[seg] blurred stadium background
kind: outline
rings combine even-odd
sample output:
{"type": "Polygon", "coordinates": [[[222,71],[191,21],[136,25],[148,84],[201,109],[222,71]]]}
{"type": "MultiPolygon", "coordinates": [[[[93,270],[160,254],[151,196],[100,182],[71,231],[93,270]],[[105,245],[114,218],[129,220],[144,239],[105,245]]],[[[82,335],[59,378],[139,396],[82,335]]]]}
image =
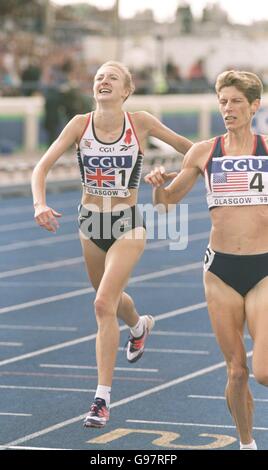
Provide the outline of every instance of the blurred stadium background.
{"type": "MultiPolygon", "coordinates": [[[[33,166],[70,118],[93,108],[92,81],[98,66],[106,60],[120,60],[130,67],[135,80],[136,92],[126,103],[126,109],[131,111],[145,109],[157,116],[172,129],[194,140],[206,138],[219,134],[224,130],[217,108],[217,103],[214,94],[214,82],[218,73],[229,68],[247,69],[256,72],[262,78],[266,91],[268,86],[268,21],[256,21],[249,25],[234,23],[218,2],[207,4],[198,18],[192,12],[191,3],[178,0],[176,14],[171,22],[156,22],[152,9],[148,9],[138,13],[132,18],[124,19],[119,16],[120,0],[115,0],[112,8],[100,10],[89,1],[70,5],[60,6],[49,0],[0,0],[0,196],[29,193],[29,182],[33,166]]],[[[49,187],[59,189],[79,186],[79,176],[75,158],[69,154],[63,156],[51,171],[49,187]]],[[[177,157],[171,149],[151,140],[148,144],[144,172],[164,159],[170,168],[177,164],[177,157]]],[[[256,130],[263,133],[268,133],[268,96],[264,95],[262,108],[254,122],[256,130]]]]}

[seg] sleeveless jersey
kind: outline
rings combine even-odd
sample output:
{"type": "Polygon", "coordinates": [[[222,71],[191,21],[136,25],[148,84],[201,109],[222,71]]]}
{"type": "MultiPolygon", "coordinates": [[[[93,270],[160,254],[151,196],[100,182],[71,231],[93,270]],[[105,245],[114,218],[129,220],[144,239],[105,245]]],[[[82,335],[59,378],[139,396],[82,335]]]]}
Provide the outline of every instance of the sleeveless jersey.
{"type": "Polygon", "coordinates": [[[254,135],[254,147],[252,155],[245,155],[237,156],[225,155],[224,146],[224,136],[215,137],[214,145],[204,171],[205,181],[207,193],[207,201],[209,209],[216,207],[227,206],[239,206],[268,204],[268,149],[262,135],[254,135]]]}
{"type": "Polygon", "coordinates": [[[105,143],[97,139],[94,129],[94,113],[90,113],[87,124],[77,148],[77,154],[81,177],[81,182],[88,194],[106,197],[127,197],[130,195],[129,188],[139,188],[143,159],[143,155],[140,149],[138,139],[135,132],[129,113],[125,112],[123,130],[119,139],[112,143],[105,143]]]}

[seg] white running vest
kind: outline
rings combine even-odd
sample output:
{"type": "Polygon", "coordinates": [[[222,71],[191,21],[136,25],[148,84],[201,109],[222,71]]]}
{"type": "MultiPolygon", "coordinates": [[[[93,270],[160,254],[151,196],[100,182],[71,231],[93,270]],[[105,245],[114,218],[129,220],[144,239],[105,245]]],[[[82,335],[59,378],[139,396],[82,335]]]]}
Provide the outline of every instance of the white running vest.
{"type": "Polygon", "coordinates": [[[216,138],[211,155],[205,170],[205,181],[207,192],[207,202],[210,209],[214,207],[229,206],[261,205],[268,204],[268,161],[267,150],[263,137],[256,134],[253,155],[246,155],[236,156],[224,155],[222,141],[222,137],[216,138]]]}
{"type": "Polygon", "coordinates": [[[124,198],[130,195],[129,188],[139,188],[143,159],[143,155],[140,150],[139,144],[129,113],[124,112],[124,124],[122,133],[119,139],[112,143],[105,143],[97,139],[94,129],[94,113],[90,113],[86,127],[78,146],[77,150],[77,154],[81,175],[81,182],[88,194],[106,197],[120,197],[124,198]]]}

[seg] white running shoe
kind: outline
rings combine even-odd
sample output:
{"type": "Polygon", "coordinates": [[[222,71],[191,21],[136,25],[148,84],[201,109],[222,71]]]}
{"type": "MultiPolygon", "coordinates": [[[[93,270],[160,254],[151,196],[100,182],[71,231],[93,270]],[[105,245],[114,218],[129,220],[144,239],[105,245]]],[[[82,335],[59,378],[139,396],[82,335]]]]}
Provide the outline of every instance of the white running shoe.
{"type": "Polygon", "coordinates": [[[240,441],[240,450],[257,450],[257,445],[254,439],[250,444],[242,444],[240,441]]]}
{"type": "Polygon", "coordinates": [[[150,315],[146,315],[141,317],[141,318],[145,319],[145,325],[143,334],[139,337],[138,338],[134,337],[131,333],[128,339],[127,348],[127,358],[128,362],[133,363],[139,360],[142,355],[143,355],[145,346],[145,342],[152,329],[154,326],[155,322],[154,318],[150,315]]]}

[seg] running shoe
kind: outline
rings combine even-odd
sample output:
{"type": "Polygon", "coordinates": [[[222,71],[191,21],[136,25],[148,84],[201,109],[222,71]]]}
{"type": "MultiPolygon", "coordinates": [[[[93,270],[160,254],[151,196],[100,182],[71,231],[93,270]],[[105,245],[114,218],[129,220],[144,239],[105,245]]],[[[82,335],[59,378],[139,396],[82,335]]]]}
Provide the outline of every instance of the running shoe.
{"type": "Polygon", "coordinates": [[[242,444],[240,441],[240,450],[257,450],[257,445],[254,439],[250,444],[242,444]]]}
{"type": "Polygon", "coordinates": [[[105,400],[101,398],[95,398],[94,401],[91,406],[89,411],[84,420],[84,426],[87,427],[91,427],[100,428],[104,427],[107,423],[109,419],[109,409],[107,408],[105,400]]]}
{"type": "Polygon", "coordinates": [[[143,354],[144,353],[145,343],[146,340],[151,331],[154,326],[155,322],[154,318],[150,315],[145,315],[147,316],[140,317],[145,319],[145,325],[143,334],[139,337],[137,338],[130,334],[127,345],[127,358],[128,362],[133,363],[139,360],[143,354]]]}

